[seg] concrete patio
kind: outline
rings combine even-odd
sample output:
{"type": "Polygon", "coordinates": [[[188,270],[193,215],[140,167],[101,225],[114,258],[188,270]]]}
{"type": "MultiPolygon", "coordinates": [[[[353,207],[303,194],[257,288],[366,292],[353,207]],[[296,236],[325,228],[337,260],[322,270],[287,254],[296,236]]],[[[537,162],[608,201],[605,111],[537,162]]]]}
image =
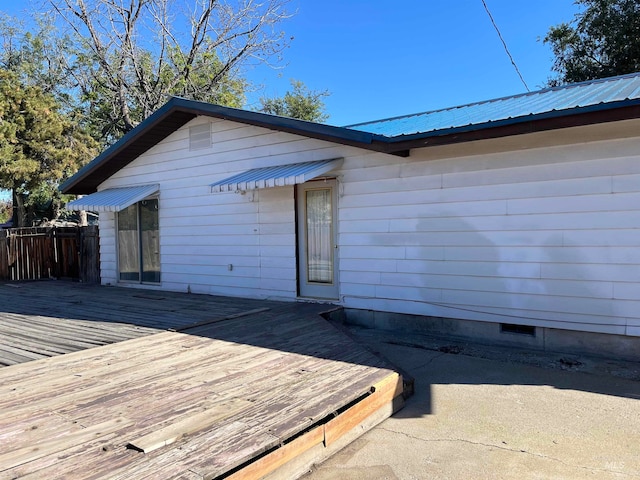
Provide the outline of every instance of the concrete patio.
{"type": "Polygon", "coordinates": [[[340,480],[499,479],[553,479],[580,480],[588,478],[603,480],[640,478],[640,364],[609,359],[528,351],[457,342],[451,339],[391,333],[352,327],[348,330],[358,341],[381,353],[415,378],[415,395],[408,400],[404,409],[352,443],[306,476],[304,480],[340,480]]]}

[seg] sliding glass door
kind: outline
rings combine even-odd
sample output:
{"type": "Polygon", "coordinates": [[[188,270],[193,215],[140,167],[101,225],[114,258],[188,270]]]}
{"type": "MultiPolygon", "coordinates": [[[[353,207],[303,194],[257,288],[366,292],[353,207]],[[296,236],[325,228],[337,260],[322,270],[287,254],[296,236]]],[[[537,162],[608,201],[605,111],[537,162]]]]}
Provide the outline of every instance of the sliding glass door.
{"type": "Polygon", "coordinates": [[[158,199],[147,199],[130,206],[117,214],[118,240],[118,255],[119,277],[120,281],[144,283],[160,283],[160,277],[159,238],[158,199]]]}

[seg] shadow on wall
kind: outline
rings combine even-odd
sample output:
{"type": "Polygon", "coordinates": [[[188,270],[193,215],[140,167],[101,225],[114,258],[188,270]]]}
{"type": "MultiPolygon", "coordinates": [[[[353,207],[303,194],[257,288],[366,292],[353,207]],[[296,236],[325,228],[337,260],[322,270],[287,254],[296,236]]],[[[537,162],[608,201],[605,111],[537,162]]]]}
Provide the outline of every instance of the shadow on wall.
{"type": "MultiPolygon", "coordinates": [[[[379,246],[395,242],[404,247],[405,258],[396,260],[396,272],[382,272],[380,285],[376,286],[376,298],[371,299],[374,310],[429,316],[446,323],[449,319],[510,324],[625,335],[626,321],[634,312],[620,311],[613,298],[613,286],[605,263],[598,264],[579,245],[566,245],[563,230],[516,230],[523,223],[519,218],[515,224],[506,216],[488,215],[472,217],[476,222],[456,216],[456,212],[444,212],[439,216],[420,220],[411,232],[398,231],[394,234],[372,235],[371,244],[379,246]]],[[[374,320],[370,323],[379,328],[395,328],[394,322],[374,320]]],[[[457,334],[455,322],[448,321],[443,333],[457,334]]],[[[540,337],[534,343],[524,342],[544,349],[545,337],[540,337]]],[[[367,299],[350,296],[346,299],[357,298],[360,309],[367,299]]],[[[483,213],[480,205],[475,213],[483,213]]],[[[464,327],[469,331],[471,322],[464,327]]]]}

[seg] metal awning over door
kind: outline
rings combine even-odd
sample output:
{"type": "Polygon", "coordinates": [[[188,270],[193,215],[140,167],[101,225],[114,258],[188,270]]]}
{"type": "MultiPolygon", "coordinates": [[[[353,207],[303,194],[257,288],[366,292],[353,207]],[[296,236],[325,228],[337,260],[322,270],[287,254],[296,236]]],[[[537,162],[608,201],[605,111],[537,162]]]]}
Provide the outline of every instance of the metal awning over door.
{"type": "Polygon", "coordinates": [[[300,184],[318,177],[332,170],[339,168],[342,163],[342,159],[335,159],[307,162],[285,165],[252,169],[221,180],[210,185],[211,193],[222,192],[233,192],[300,184]]]}

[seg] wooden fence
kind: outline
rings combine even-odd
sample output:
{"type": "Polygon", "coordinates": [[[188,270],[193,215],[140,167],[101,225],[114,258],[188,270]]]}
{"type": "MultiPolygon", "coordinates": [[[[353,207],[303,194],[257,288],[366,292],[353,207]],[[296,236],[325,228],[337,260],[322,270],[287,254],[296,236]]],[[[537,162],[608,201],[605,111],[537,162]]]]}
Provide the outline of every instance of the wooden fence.
{"type": "Polygon", "coordinates": [[[0,280],[18,281],[56,278],[57,279],[69,279],[87,283],[99,283],[99,238],[97,225],[86,227],[35,227],[0,230],[0,280]]]}

